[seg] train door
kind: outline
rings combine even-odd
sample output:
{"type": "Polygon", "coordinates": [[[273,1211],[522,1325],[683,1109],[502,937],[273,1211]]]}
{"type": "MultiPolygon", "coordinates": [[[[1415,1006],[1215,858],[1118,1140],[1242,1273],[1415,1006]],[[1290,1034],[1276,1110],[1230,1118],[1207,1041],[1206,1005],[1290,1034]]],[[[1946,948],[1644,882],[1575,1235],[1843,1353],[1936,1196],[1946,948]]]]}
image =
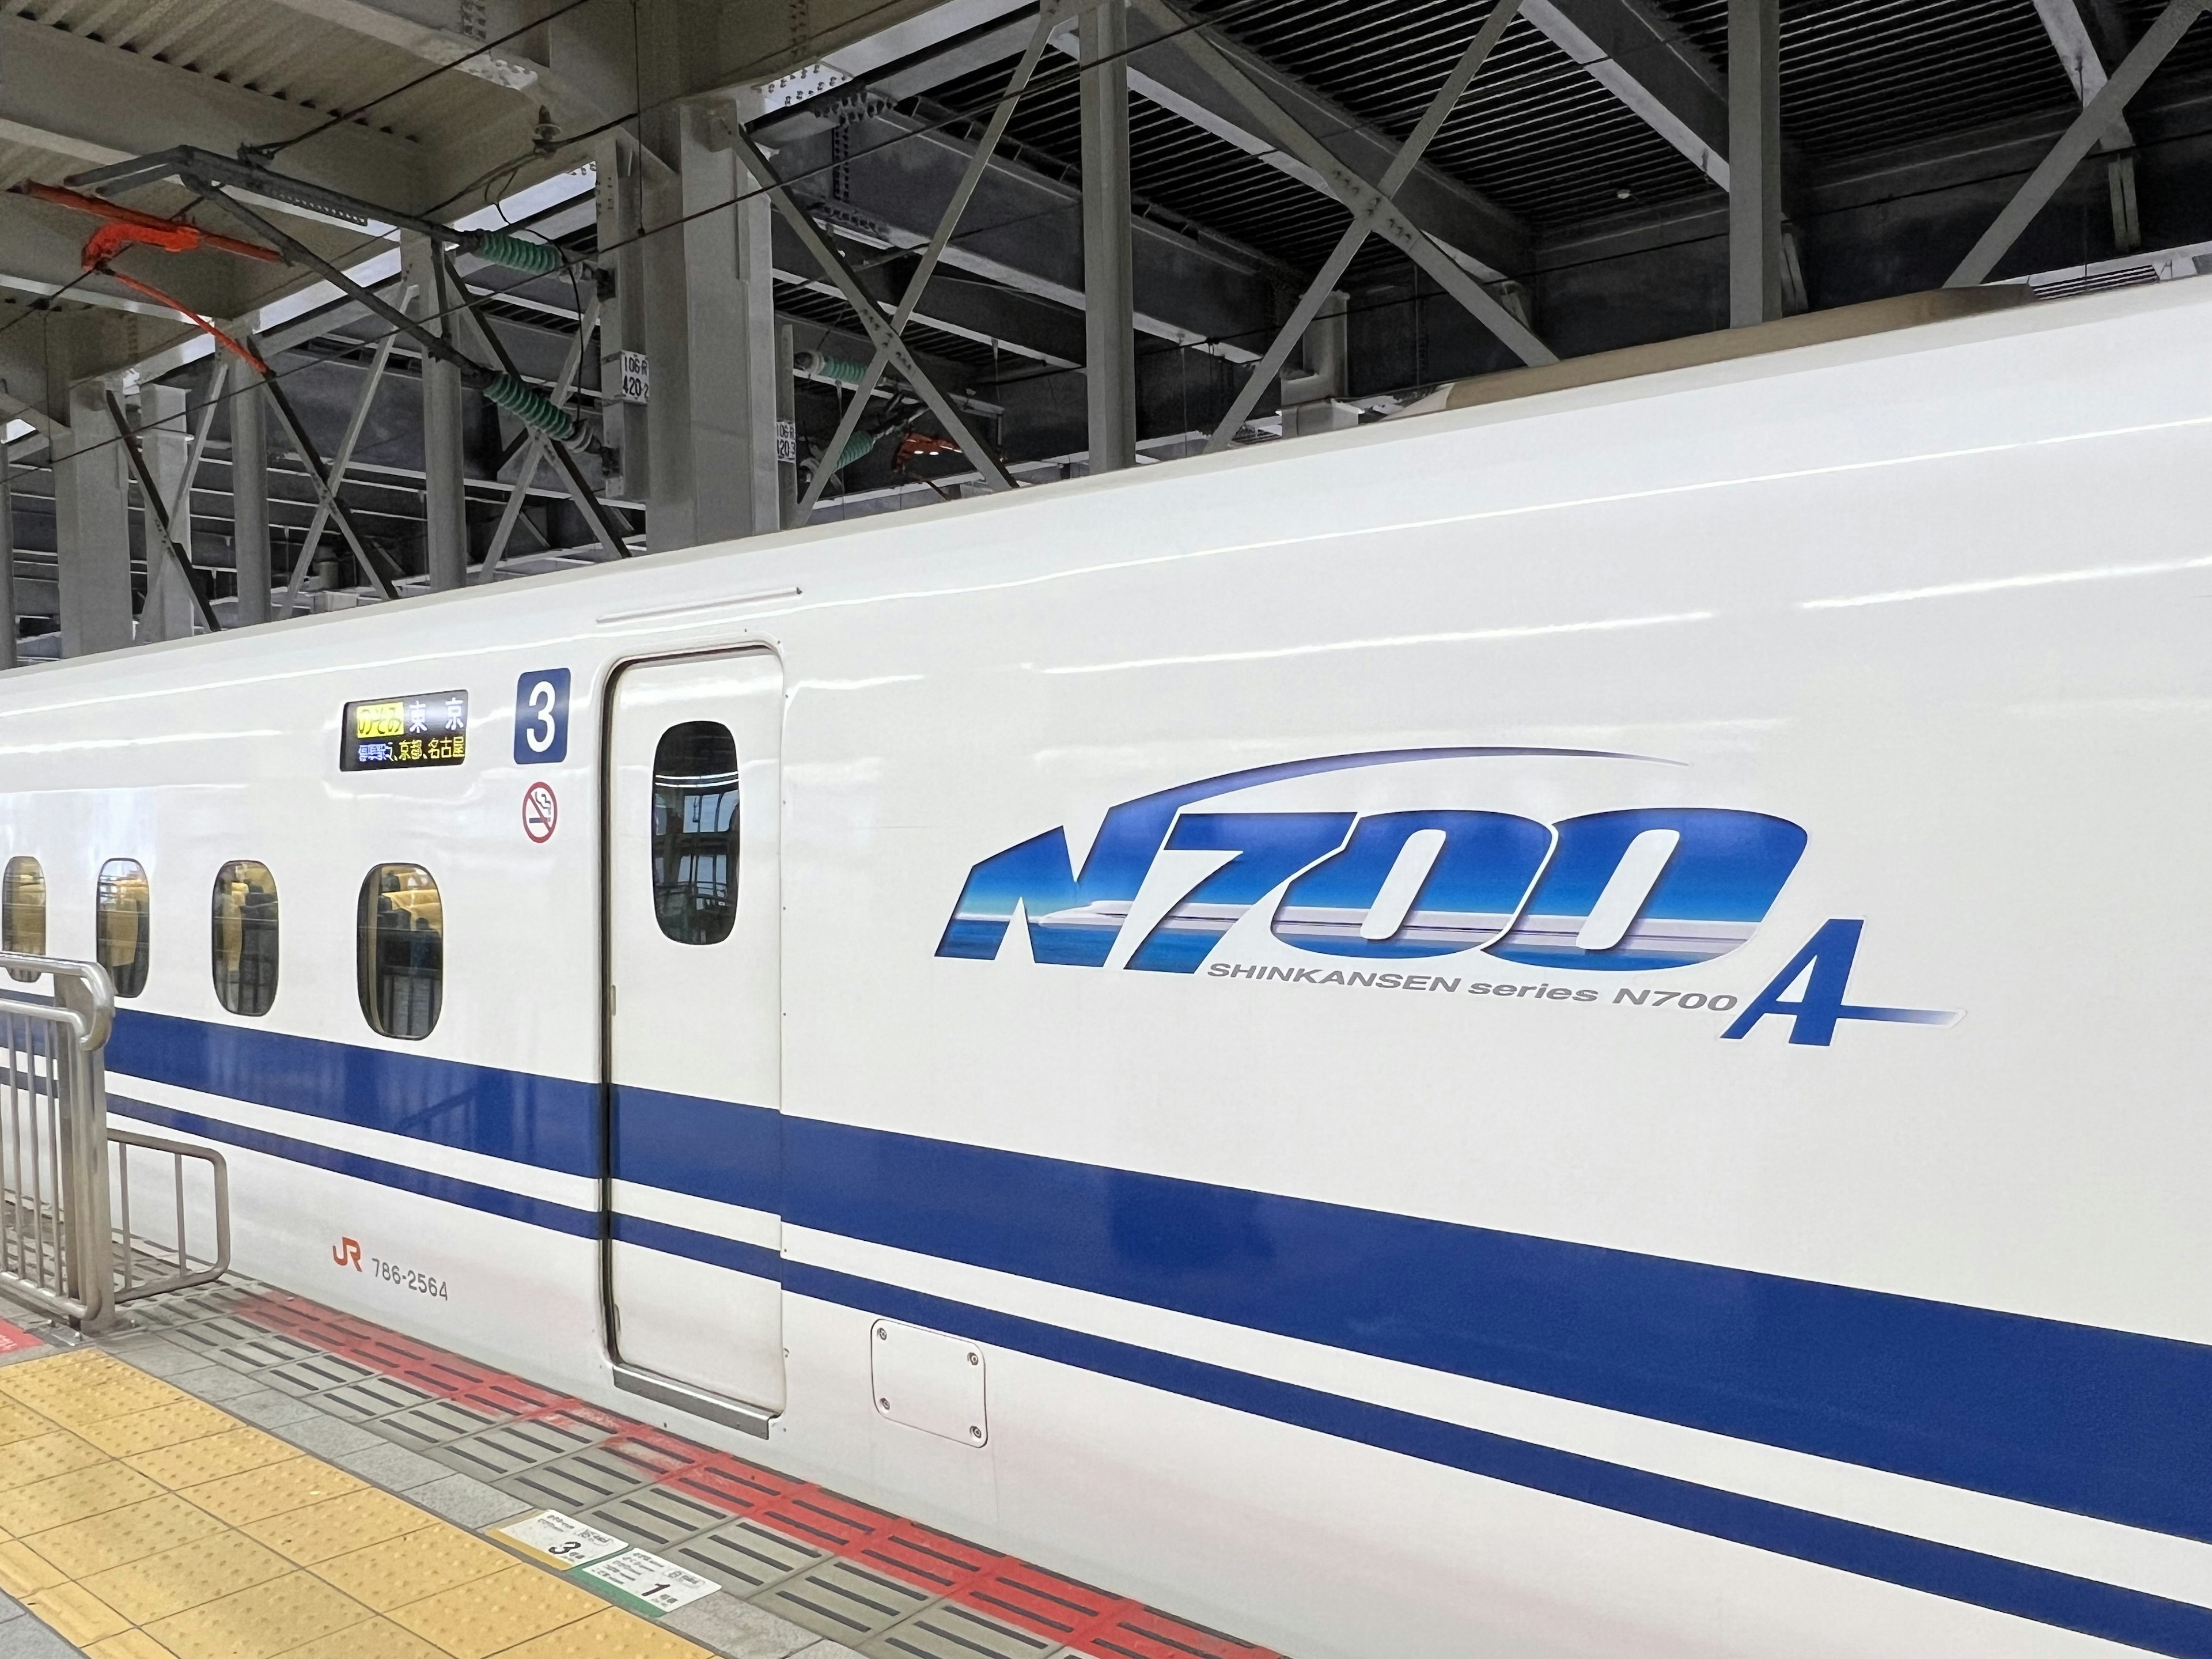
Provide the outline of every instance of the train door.
{"type": "Polygon", "coordinates": [[[634,665],[615,680],[608,752],[606,908],[610,1146],[605,1265],[609,1340],[621,1387],[760,1433],[784,1403],[780,1252],[780,664],[763,651],[634,665]]]}

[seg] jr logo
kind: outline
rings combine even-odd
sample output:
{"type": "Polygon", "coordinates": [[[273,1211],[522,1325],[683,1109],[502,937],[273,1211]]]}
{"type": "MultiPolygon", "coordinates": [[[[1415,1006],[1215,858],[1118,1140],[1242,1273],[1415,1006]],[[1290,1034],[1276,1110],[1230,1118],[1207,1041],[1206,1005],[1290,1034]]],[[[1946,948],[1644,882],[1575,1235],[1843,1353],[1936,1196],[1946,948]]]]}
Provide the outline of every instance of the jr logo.
{"type": "Polygon", "coordinates": [[[1439,760],[1519,757],[1648,758],[1598,751],[1520,748],[1442,748],[1334,756],[1215,776],[1115,806],[1106,816],[1079,876],[1062,828],[1052,829],[974,866],[936,951],[940,957],[995,958],[1018,908],[1036,962],[1095,968],[1107,963],[1148,872],[1163,850],[1232,854],[1182,896],[1127,957],[1131,969],[1192,974],[1231,926],[1287,882],[1268,924],[1278,940],[1304,951],[1367,959],[1431,957],[1478,949],[1507,961],[1538,968],[1644,972],[1706,963],[1743,945],[1763,921],[1806,848],[1806,831],[1786,819],[1740,810],[1692,807],[1634,808],[1571,817],[1555,823],[1494,811],[1196,811],[1190,809],[1209,799],[1311,775],[1439,760]]]}
{"type": "Polygon", "coordinates": [[[334,1262],[341,1267],[349,1266],[356,1272],[362,1271],[361,1261],[361,1247],[357,1241],[347,1237],[331,1249],[334,1262]]]}

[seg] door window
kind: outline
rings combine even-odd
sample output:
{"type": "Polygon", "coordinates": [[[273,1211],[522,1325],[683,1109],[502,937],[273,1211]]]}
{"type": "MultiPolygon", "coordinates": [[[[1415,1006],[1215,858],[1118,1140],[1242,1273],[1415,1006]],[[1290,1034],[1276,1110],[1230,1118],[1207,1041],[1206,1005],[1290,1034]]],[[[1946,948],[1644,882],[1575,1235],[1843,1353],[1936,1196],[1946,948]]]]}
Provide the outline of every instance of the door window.
{"type": "Polygon", "coordinates": [[[368,1024],[383,1036],[417,1041],[431,1034],[441,1011],[443,921],[441,896],[432,876],[419,866],[388,863],[371,869],[361,889],[357,929],[357,971],[360,1003],[368,1024]]]}
{"type": "Polygon", "coordinates": [[[258,1018],[267,1014],[276,994],[278,967],[278,898],[274,877],[264,864],[240,860],[222,866],[216,877],[212,898],[211,949],[214,984],[222,1006],[234,1014],[258,1018]]]}
{"type": "Polygon", "coordinates": [[[659,739],[654,757],[651,859],[653,896],[659,927],[668,939],[685,945],[708,945],[723,942],[732,931],[736,913],[739,842],[738,753],[729,729],[712,721],[690,721],[668,728],[659,739]]]}
{"type": "MultiPolygon", "coordinates": [[[[34,857],[17,856],[9,860],[0,878],[0,951],[42,957],[46,951],[46,890],[41,866],[34,857]]],[[[12,977],[25,982],[35,981],[39,975],[25,970],[10,970],[12,977]]]]}
{"type": "Polygon", "coordinates": [[[97,885],[96,959],[109,973],[118,998],[135,998],[143,993],[147,981],[149,953],[150,898],[148,879],[141,864],[132,860],[111,860],[101,866],[97,885]]]}

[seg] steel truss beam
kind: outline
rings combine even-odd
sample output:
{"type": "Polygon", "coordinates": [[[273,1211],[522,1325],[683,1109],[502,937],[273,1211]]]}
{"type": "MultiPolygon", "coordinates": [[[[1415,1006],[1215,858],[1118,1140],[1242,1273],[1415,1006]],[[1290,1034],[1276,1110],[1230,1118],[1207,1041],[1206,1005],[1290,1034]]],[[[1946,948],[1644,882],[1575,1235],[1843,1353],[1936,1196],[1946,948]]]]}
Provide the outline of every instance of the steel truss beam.
{"type": "Polygon", "coordinates": [[[1723,190],[1730,188],[1729,100],[1725,77],[1646,0],[1527,0],[1523,10],[1526,19],[1723,190]]]}
{"type": "Polygon", "coordinates": [[[1416,167],[1521,9],[1523,0],[1498,0],[1491,14],[1437,92],[1419,124],[1400,148],[1377,186],[1376,207],[1358,210],[1246,381],[1205,446],[1206,453],[1217,453],[1228,447],[1267,386],[1281,371],[1291,352],[1319,314],[1336,283],[1377,225],[1379,205],[1390,202],[1416,167]]]}
{"type": "Polygon", "coordinates": [[[142,494],[147,522],[157,533],[172,562],[177,579],[183,580],[202,621],[210,632],[221,632],[221,624],[194,579],[188,555],[174,538],[169,507],[152,473],[137,434],[126,418],[123,406],[112,388],[103,388],[104,399],[142,494]]]}
{"type": "Polygon", "coordinates": [[[1356,215],[1371,220],[1372,228],[1410,258],[1528,366],[1555,363],[1557,356],[1435,240],[1413,224],[1398,207],[1365,179],[1340,161],[1321,140],[1297,122],[1198,27],[1166,0],[1133,0],[1160,28],[1173,34],[1175,46],[1235,95],[1281,144],[1322,177],[1338,200],[1356,215]]]}
{"type": "Polygon", "coordinates": [[[2212,0],[2172,0],[2068,129],[1948,279],[1946,287],[1973,286],[1987,280],[1996,266],[2081,162],[2111,130],[2130,100],[2160,66],[2212,0]]]}
{"type": "Polygon", "coordinates": [[[1005,491],[1016,487],[1002,465],[969,427],[956,407],[915,360],[899,335],[809,214],[794,200],[764,155],[742,126],[733,126],[731,136],[748,171],[768,191],[772,201],[818,266],[834,281],[875,344],[931,410],[993,490],[1005,491]]]}
{"type": "MultiPolygon", "coordinates": [[[[911,275],[890,321],[887,332],[893,342],[900,337],[928,288],[936,269],[998,148],[1021,95],[1027,88],[1051,36],[1070,10],[1068,0],[1046,0],[1023,54],[930,241],[911,275]]],[[[866,374],[848,401],[796,511],[795,522],[807,523],[831,477],[836,459],[843,453],[892,359],[890,345],[878,337],[866,374]]],[[[871,300],[863,314],[874,313],[871,300]]]]}

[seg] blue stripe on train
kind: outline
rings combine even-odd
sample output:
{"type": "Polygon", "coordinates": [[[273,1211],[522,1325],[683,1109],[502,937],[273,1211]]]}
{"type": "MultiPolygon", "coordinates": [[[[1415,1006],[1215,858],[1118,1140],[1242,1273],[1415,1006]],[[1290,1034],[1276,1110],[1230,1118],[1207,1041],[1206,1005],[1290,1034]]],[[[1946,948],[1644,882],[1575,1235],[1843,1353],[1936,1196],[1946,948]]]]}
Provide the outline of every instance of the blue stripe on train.
{"type": "Polygon", "coordinates": [[[782,1274],[790,1291],[879,1316],[893,1317],[1242,1412],[1742,1545],[2182,1659],[2212,1659],[2211,1609],[1594,1459],[1340,1396],[787,1261],[782,1274]]]}
{"type": "Polygon", "coordinates": [[[2191,1474],[2212,1465],[2212,1346],[792,1117],[784,1122],[786,1219],[817,1230],[1747,1439],[2190,1537],[2212,1540],[2212,1485],[2191,1474]]]}
{"type": "MultiPolygon", "coordinates": [[[[2185,1473],[2212,1466],[2212,1351],[2199,1345],[828,1123],[721,1103],[625,1088],[617,1111],[617,1168],[627,1179],[768,1211],[812,1228],[1748,1439],[2193,1538],[2212,1540],[2212,1486],[2185,1473]]],[[[133,1012],[118,1019],[115,1069],[581,1173],[594,1173],[590,1086],[133,1012]]]]}
{"type": "Polygon", "coordinates": [[[141,1121],[226,1145],[260,1152],[534,1225],[580,1237],[596,1237],[600,1233],[599,1218],[595,1213],[476,1182],[431,1173],[386,1160],[337,1150],[318,1143],[240,1126],[203,1115],[181,1111],[111,1093],[108,1104],[114,1115],[141,1121]]]}
{"type": "Polygon", "coordinates": [[[600,1172],[599,1085],[252,1028],[119,1009],[106,1054],[109,1070],[222,1097],[400,1134],[571,1174],[597,1176],[600,1172]]]}
{"type": "MultiPolygon", "coordinates": [[[[792,1291],[878,1316],[888,1316],[1218,1406],[1713,1537],[2182,1659],[2212,1659],[2212,1610],[1619,1465],[798,1262],[761,1248],[633,1217],[617,1217],[613,1231],[623,1241],[783,1282],[792,1291]]],[[[111,1096],[118,1114],[569,1233],[594,1234],[598,1218],[570,1208],[191,1114],[111,1096]]],[[[791,1119],[789,1129],[862,1133],[791,1119]]]]}

